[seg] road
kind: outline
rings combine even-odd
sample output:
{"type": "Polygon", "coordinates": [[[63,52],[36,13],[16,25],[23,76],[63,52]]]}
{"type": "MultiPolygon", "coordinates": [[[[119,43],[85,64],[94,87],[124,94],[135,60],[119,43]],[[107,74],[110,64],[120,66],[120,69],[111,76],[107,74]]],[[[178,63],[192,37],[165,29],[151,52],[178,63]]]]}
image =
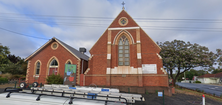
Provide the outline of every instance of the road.
{"type": "Polygon", "coordinates": [[[182,87],[188,88],[194,90],[198,89],[202,91],[202,89],[205,93],[214,94],[217,96],[221,96],[222,94],[222,86],[218,86],[205,84],[201,84],[189,83],[175,83],[178,85],[182,87]]]}

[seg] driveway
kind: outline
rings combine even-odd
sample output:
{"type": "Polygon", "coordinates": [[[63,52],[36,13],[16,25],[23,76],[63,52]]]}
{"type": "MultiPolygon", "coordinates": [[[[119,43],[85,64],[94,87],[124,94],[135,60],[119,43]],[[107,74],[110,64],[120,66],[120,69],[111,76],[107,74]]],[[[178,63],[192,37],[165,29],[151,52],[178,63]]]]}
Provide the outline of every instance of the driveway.
{"type": "Polygon", "coordinates": [[[182,87],[183,87],[194,90],[198,89],[202,91],[202,89],[205,93],[214,94],[217,96],[221,96],[222,94],[222,86],[218,86],[206,84],[202,84],[190,83],[175,83],[178,85],[182,87]]]}

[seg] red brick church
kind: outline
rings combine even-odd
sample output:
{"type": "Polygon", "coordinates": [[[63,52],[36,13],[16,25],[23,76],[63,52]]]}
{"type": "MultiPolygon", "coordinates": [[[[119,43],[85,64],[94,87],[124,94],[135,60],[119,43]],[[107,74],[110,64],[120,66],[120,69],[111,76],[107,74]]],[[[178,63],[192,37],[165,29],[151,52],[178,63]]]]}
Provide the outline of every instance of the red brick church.
{"type": "MultiPolygon", "coordinates": [[[[64,77],[64,81],[69,78],[65,78],[64,76],[74,73],[75,75],[74,82],[75,80],[75,85],[83,85],[88,86],[92,84],[99,86],[113,87],[117,86],[136,87],[153,87],[154,89],[158,89],[155,87],[164,87],[165,89],[169,89],[168,78],[167,72],[163,68],[162,59],[159,53],[161,49],[144,31],[133,19],[127,12],[123,9],[110,25],[104,32],[98,40],[89,51],[91,55],[90,57],[80,52],[61,41],[55,38],[53,38],[32,54],[25,59],[28,61],[28,66],[26,80],[29,83],[35,82],[37,80],[45,84],[45,79],[48,75],[55,74],[59,74],[64,77]],[[76,67],[76,71],[72,72],[66,71],[66,63],[76,67]],[[41,80],[39,79],[44,78],[41,80]]],[[[72,77],[70,75],[69,79],[72,77]]]]}
{"type": "Polygon", "coordinates": [[[89,51],[91,55],[89,59],[88,69],[85,73],[85,85],[87,86],[91,84],[95,84],[101,86],[135,86],[139,87],[150,86],[157,86],[168,87],[168,77],[167,73],[163,68],[162,59],[159,53],[161,49],[144,31],[133,19],[127,12],[123,9],[101,36],[91,49],[89,51]]]}

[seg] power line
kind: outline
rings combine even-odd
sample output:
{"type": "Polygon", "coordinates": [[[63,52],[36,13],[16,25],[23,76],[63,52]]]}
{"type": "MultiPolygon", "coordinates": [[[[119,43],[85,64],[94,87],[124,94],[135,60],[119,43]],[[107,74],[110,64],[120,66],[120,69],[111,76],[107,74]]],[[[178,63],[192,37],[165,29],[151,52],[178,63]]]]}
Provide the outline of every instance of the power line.
{"type": "MultiPolygon", "coordinates": [[[[98,17],[82,16],[70,16],[54,15],[48,15],[32,14],[26,14],[10,13],[0,13],[1,14],[6,14],[6,15],[1,15],[0,17],[3,17],[7,15],[8,14],[11,15],[9,14],[13,15],[28,16],[34,17],[45,18],[53,18],[51,17],[62,18],[77,19],[81,19],[85,18],[90,19],[112,19],[112,20],[116,18],[114,17],[98,17]]],[[[181,18],[143,18],[139,17],[141,18],[134,18],[132,19],[139,20],[158,20],[173,21],[185,21],[183,20],[188,21],[186,20],[193,21],[222,21],[222,19],[208,19],[204,18],[206,19],[201,18],[197,19],[199,18],[183,18],[185,19],[181,18]]]]}
{"type": "MultiPolygon", "coordinates": [[[[33,23],[42,24],[42,23],[46,24],[59,25],[85,27],[106,27],[110,24],[98,24],[98,22],[95,24],[89,22],[85,23],[74,23],[69,21],[63,22],[65,21],[56,21],[59,19],[66,20],[66,19],[70,20],[74,19],[83,19],[87,18],[87,22],[88,21],[89,21],[88,19],[94,19],[90,21],[99,21],[100,21],[104,19],[111,19],[113,20],[115,18],[103,17],[95,17],[77,16],[67,16],[49,15],[42,15],[28,14],[24,14],[6,13],[0,13],[3,14],[11,14],[16,16],[19,15],[35,16],[28,19],[24,19],[24,16],[22,17],[8,17],[4,15],[0,15],[0,21],[9,22],[14,22],[18,20],[18,22],[23,23],[33,23]],[[57,17],[54,22],[52,19],[47,19],[52,17],[57,17]],[[36,20],[32,21],[34,20],[32,19],[38,19],[36,20]],[[3,18],[7,18],[6,20],[3,18]],[[4,19],[2,20],[1,20],[2,18],[4,19]],[[98,20],[95,20],[96,19],[98,20]]],[[[186,22],[193,22],[191,23],[198,22],[205,22],[210,23],[214,22],[218,23],[222,23],[222,20],[220,19],[182,19],[158,18],[135,18],[133,19],[138,19],[137,23],[142,22],[172,22],[174,21],[179,22],[177,21],[186,22]]],[[[174,27],[156,26],[140,26],[143,27],[145,29],[160,30],[164,30],[187,31],[201,31],[216,32],[220,32],[221,28],[211,28],[193,27],[174,27]]],[[[16,33],[18,34],[17,31],[16,33]]],[[[20,32],[19,34],[21,34],[20,32]]]]}
{"type": "Polygon", "coordinates": [[[33,38],[41,39],[45,40],[49,40],[49,39],[38,37],[27,35],[13,31],[3,28],[0,27],[1,30],[3,30],[14,33],[20,35],[33,38]]]}
{"type": "MultiPolygon", "coordinates": [[[[76,23],[62,22],[57,22],[53,24],[57,25],[61,25],[74,26],[79,26],[94,27],[105,27],[109,25],[110,24],[101,24],[95,23],[97,24],[89,23],[78,23],[80,22],[76,23]]],[[[184,28],[188,29],[190,28],[194,29],[198,29],[203,30],[203,29],[210,30],[217,30],[215,29],[221,30],[221,28],[210,28],[196,27],[172,27],[158,26],[141,26],[144,28],[167,28],[176,29],[181,28],[186,29],[184,28]]],[[[37,22],[33,21],[35,22],[25,21],[18,21],[21,23],[33,23],[42,24],[37,22]]],[[[8,20],[10,21],[6,21],[9,22],[16,22],[12,20],[8,20]]],[[[42,21],[40,22],[44,22],[46,23],[51,21],[42,21]]]]}
{"type": "MultiPolygon", "coordinates": [[[[140,26],[143,27],[145,29],[161,30],[172,30],[179,31],[177,30],[182,31],[202,31],[217,32],[221,32],[221,28],[211,28],[195,27],[173,27],[157,26],[140,26]]],[[[60,23],[55,23],[55,25],[62,25],[71,26],[86,27],[95,27],[93,28],[100,27],[106,27],[109,25],[107,24],[93,24],[87,23],[89,24],[83,23],[62,23],[58,22],[60,23]]],[[[35,22],[37,24],[41,24],[39,23],[35,22]]],[[[12,20],[11,22],[13,22],[12,20]]]]}

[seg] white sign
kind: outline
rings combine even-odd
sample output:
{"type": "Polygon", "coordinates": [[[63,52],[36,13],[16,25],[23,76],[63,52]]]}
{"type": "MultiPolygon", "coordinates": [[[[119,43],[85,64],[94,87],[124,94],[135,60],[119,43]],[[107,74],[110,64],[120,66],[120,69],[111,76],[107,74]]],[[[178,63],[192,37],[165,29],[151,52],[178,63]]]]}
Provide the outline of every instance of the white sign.
{"type": "Polygon", "coordinates": [[[143,74],[157,74],[157,69],[156,64],[142,64],[142,68],[143,74]]]}
{"type": "Polygon", "coordinates": [[[161,97],[163,96],[163,92],[158,92],[158,96],[161,97]]]}

